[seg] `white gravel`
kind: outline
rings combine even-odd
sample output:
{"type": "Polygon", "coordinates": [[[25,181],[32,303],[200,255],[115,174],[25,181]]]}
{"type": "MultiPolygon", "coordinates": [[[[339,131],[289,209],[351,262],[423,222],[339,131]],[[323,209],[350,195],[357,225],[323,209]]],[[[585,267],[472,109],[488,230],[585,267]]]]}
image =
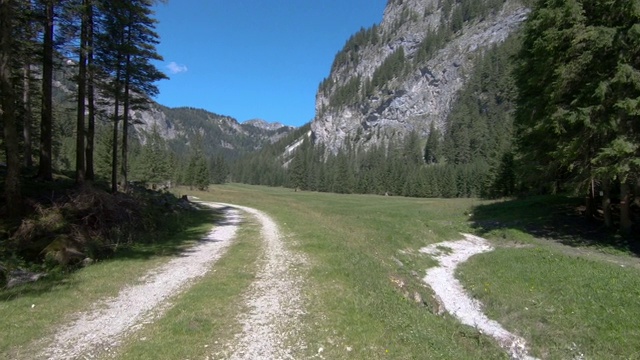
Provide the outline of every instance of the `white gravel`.
{"type": "MultiPolygon", "coordinates": [[[[53,359],[67,359],[92,358],[99,354],[112,353],[117,345],[127,336],[159,317],[171,306],[170,301],[172,297],[188,288],[198,278],[206,274],[224,253],[234,237],[241,218],[238,210],[226,209],[226,220],[217,226],[198,244],[185,253],[143,276],[140,280],[140,284],[126,287],[114,298],[107,299],[94,305],[93,310],[77,314],[70,323],[62,327],[54,337],[50,346],[40,354],[40,358],[53,359]]],[[[221,206],[205,203],[205,205],[216,207],[221,206]]]]}
{"type": "Polygon", "coordinates": [[[288,249],[284,242],[276,224],[271,218],[262,212],[252,208],[225,204],[221,204],[235,207],[253,215],[257,218],[262,227],[262,237],[265,244],[265,256],[264,263],[258,272],[257,277],[245,295],[248,313],[241,314],[239,320],[242,325],[242,332],[238,334],[227,349],[220,349],[212,354],[213,358],[258,360],[263,359],[293,359],[297,350],[305,347],[300,338],[300,318],[304,313],[303,301],[301,291],[303,280],[300,270],[305,263],[305,259],[301,254],[295,253],[288,249]]]}
{"type": "Polygon", "coordinates": [[[473,235],[463,234],[464,240],[435,243],[419,250],[430,255],[439,262],[439,266],[430,268],[423,280],[431,287],[441,300],[446,310],[464,324],[477,328],[481,332],[494,338],[509,354],[512,359],[536,359],[528,354],[525,340],[503,328],[498,322],[489,319],[482,311],[482,304],[468,295],[458,280],[454,276],[456,267],[476,254],[492,251],[494,249],[487,240],[473,235]]]}

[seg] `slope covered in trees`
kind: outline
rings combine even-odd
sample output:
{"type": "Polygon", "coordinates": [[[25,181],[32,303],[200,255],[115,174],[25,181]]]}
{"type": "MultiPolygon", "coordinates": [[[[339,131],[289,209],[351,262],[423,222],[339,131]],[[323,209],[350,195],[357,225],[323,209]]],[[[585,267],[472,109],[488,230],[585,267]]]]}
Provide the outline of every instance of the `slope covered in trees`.
{"type": "Polygon", "coordinates": [[[493,47],[477,60],[474,73],[465,88],[461,91],[448,119],[446,131],[442,135],[434,126],[426,139],[415,132],[404,138],[399,134],[387,145],[376,146],[370,149],[347,147],[334,155],[326,153],[322,145],[315,144],[313,137],[306,138],[292,155],[286,156],[285,148],[307,132],[306,126],[281,143],[243,159],[233,172],[233,180],[257,184],[284,186],[308,190],[344,193],[365,193],[428,197],[451,197],[500,196],[513,194],[515,187],[514,168],[511,162],[512,116],[515,98],[515,86],[510,72],[511,68],[510,58],[518,51],[519,39],[515,35],[502,45],[493,47]]]}
{"type": "MultiPolygon", "coordinates": [[[[591,218],[600,217],[608,228],[618,222],[623,233],[630,234],[640,221],[640,143],[639,138],[640,52],[640,7],[632,1],[573,0],[564,2],[538,1],[522,33],[511,36],[503,43],[486,50],[475,61],[467,83],[457,94],[443,128],[439,129],[432,123],[426,137],[414,131],[407,135],[392,131],[385,141],[366,147],[356,145],[377,135],[378,128],[363,127],[347,135],[343,148],[336,152],[328,151],[311,136],[291,155],[283,156],[283,151],[254,155],[242,161],[249,163],[260,157],[273,168],[284,165],[265,183],[259,173],[246,166],[237,180],[303,189],[344,193],[365,193],[436,197],[462,197],[473,196],[496,197],[524,194],[561,193],[586,196],[586,214],[591,218]]],[[[329,78],[322,82],[319,93],[330,101],[319,108],[319,116],[333,108],[367,106],[367,98],[397,79],[409,66],[400,48],[382,62],[370,79],[354,74],[340,85],[329,78]]],[[[458,16],[464,22],[493,9],[501,4],[487,3],[473,11],[471,2],[443,2],[444,7],[451,6],[451,14],[436,32],[426,37],[413,58],[418,63],[434,55],[460,26],[455,26],[458,16]]],[[[354,71],[361,60],[356,54],[371,41],[386,41],[374,36],[374,28],[354,34],[332,66],[354,71]]],[[[401,16],[406,22],[413,21],[411,14],[401,16]]]]}

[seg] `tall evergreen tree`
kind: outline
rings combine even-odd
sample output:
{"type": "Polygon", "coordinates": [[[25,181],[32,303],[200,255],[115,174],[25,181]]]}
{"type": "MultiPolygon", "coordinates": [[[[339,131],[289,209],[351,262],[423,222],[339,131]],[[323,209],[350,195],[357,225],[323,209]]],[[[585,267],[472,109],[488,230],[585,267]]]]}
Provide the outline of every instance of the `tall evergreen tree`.
{"type": "Polygon", "coordinates": [[[40,136],[40,146],[39,167],[38,178],[45,180],[52,180],[52,150],[53,128],[53,93],[52,95],[53,81],[54,51],[54,34],[55,8],[58,2],[57,0],[40,0],[42,4],[43,37],[42,64],[42,96],[41,113],[40,136]]]}
{"type": "Polygon", "coordinates": [[[85,158],[86,154],[85,143],[85,103],[87,95],[87,58],[89,42],[88,37],[88,29],[89,21],[88,17],[91,13],[89,9],[91,5],[89,0],[82,0],[81,6],[78,10],[80,14],[80,33],[78,55],[77,103],[76,134],[76,150],[75,177],[76,183],[83,183],[86,176],[86,167],[85,158]]]}
{"type": "Polygon", "coordinates": [[[424,159],[427,164],[434,164],[439,162],[441,154],[440,141],[440,132],[436,127],[434,121],[430,125],[430,129],[425,146],[424,153],[424,159]]]}
{"type": "Polygon", "coordinates": [[[167,77],[150,62],[163,59],[156,52],[155,46],[158,42],[158,36],[154,31],[155,21],[152,17],[153,13],[151,9],[153,2],[149,0],[128,0],[106,5],[102,10],[103,33],[97,38],[98,42],[97,47],[100,67],[110,78],[109,82],[103,84],[103,89],[113,100],[113,126],[114,147],[112,157],[112,191],[117,191],[118,169],[118,163],[120,165],[122,185],[126,191],[128,172],[128,140],[129,110],[142,106],[148,102],[148,97],[156,94],[158,90],[153,82],[167,77]],[[120,164],[118,160],[118,126],[122,119],[122,153],[120,164]]]}
{"type": "Polygon", "coordinates": [[[16,3],[11,0],[0,0],[0,118],[3,124],[4,143],[7,162],[7,172],[4,191],[9,216],[19,216],[22,210],[22,202],[20,176],[21,171],[19,146],[15,110],[16,96],[12,78],[13,73],[14,57],[13,28],[16,3]]]}
{"type": "MultiPolygon", "coordinates": [[[[603,189],[603,207],[606,225],[611,226],[610,186],[618,182],[625,198],[630,180],[638,175],[640,167],[640,144],[638,137],[640,86],[640,61],[638,55],[640,11],[637,1],[615,0],[568,0],[564,1],[542,1],[537,4],[525,27],[524,45],[518,57],[517,82],[519,90],[518,107],[516,115],[519,145],[524,160],[533,166],[530,174],[552,175],[542,180],[558,182],[585,193],[590,190],[593,179],[598,179],[603,189]]],[[[631,224],[628,211],[622,209],[621,227],[628,233],[631,224]]]]}
{"type": "Polygon", "coordinates": [[[156,126],[153,126],[151,134],[148,135],[146,142],[142,148],[139,161],[140,163],[140,173],[142,181],[155,185],[165,183],[170,180],[171,176],[170,171],[170,158],[166,142],[161,136],[156,126]]]}

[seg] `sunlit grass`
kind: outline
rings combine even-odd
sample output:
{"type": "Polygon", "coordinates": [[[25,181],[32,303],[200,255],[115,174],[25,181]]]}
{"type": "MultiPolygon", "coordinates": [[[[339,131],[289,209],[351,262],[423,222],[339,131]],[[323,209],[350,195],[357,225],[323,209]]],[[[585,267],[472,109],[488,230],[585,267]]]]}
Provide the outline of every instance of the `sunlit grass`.
{"type": "Polygon", "coordinates": [[[493,252],[475,256],[467,263],[462,265],[458,273],[472,294],[484,303],[488,315],[528,339],[534,355],[542,358],[555,359],[581,358],[581,354],[587,359],[640,359],[640,330],[637,319],[640,314],[640,271],[615,264],[568,255],[539,246],[523,248],[499,248],[493,252]]]}
{"type": "Polygon", "coordinates": [[[503,357],[503,353],[493,341],[462,325],[449,316],[440,317],[432,313],[431,291],[422,284],[421,278],[427,268],[434,265],[434,261],[419,254],[417,249],[430,243],[460,238],[459,231],[471,231],[466,212],[478,201],[468,199],[448,200],[418,199],[362,195],[343,195],[293,191],[288,189],[257,187],[242,185],[213,186],[208,192],[192,192],[198,198],[255,207],[270,214],[290,237],[295,250],[305,253],[310,263],[305,291],[307,302],[304,320],[307,348],[301,358],[309,358],[319,354],[328,359],[417,359],[440,358],[470,359],[503,357]],[[416,292],[428,304],[418,303],[414,300],[416,292]]]}
{"type": "Polygon", "coordinates": [[[244,310],[244,296],[249,286],[255,277],[262,247],[259,227],[249,218],[242,227],[233,243],[224,256],[215,263],[210,272],[197,282],[198,283],[172,301],[172,307],[164,316],[137,333],[119,350],[119,358],[126,359],[201,359],[213,354],[220,354],[215,358],[228,358],[229,345],[233,340],[233,335],[241,330],[237,320],[238,314],[244,310]]]}

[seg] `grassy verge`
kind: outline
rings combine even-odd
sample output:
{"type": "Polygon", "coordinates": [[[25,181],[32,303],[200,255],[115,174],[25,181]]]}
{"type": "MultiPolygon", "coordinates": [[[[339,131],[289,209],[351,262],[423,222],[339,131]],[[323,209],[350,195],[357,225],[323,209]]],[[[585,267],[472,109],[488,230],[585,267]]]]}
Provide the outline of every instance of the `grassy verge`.
{"type": "Polygon", "coordinates": [[[534,355],[541,358],[556,359],[582,358],[593,359],[640,359],[640,329],[636,318],[640,312],[640,270],[606,262],[591,260],[569,255],[540,246],[523,248],[500,248],[493,252],[476,256],[460,267],[458,274],[471,293],[483,303],[489,316],[528,339],[534,355]]]}
{"type": "Polygon", "coordinates": [[[230,354],[226,353],[228,343],[233,342],[233,335],[241,330],[237,318],[238,313],[242,311],[243,294],[254,279],[261,250],[260,229],[255,223],[245,224],[241,228],[236,239],[223,258],[217,261],[212,271],[186,292],[174,299],[172,308],[160,319],[137,333],[127,341],[119,351],[121,359],[201,359],[214,354],[219,354],[213,358],[228,358],[230,354]]]}
{"type": "Polygon", "coordinates": [[[454,318],[437,316],[430,311],[430,292],[421,284],[425,269],[434,264],[432,260],[418,254],[418,248],[430,243],[459,238],[459,230],[470,231],[467,210],[478,202],[471,200],[435,200],[372,196],[325,194],[240,185],[213,186],[208,193],[192,192],[195,196],[254,207],[266,212],[275,219],[285,232],[293,235],[297,250],[304,252],[310,260],[309,278],[305,289],[307,314],[304,319],[307,348],[301,358],[309,358],[318,355],[328,359],[415,359],[444,358],[468,359],[505,357],[493,341],[479,334],[473,329],[459,325],[454,318]],[[416,292],[423,301],[415,302],[416,292]]]}
{"type": "Polygon", "coordinates": [[[202,238],[210,228],[212,223],[221,216],[213,211],[194,211],[182,217],[182,230],[171,235],[159,236],[156,241],[144,244],[139,243],[115,254],[113,258],[70,273],[60,271],[51,273],[46,277],[36,282],[9,289],[0,289],[0,327],[8,336],[0,336],[0,359],[27,358],[26,354],[39,349],[30,349],[32,342],[49,335],[72,313],[87,310],[92,303],[99,299],[116,295],[125,284],[132,283],[144,272],[169,260],[167,256],[172,254],[202,238]]]}
{"type": "Polygon", "coordinates": [[[552,195],[527,199],[484,203],[474,208],[472,218],[477,232],[490,239],[499,247],[496,251],[476,256],[459,268],[458,275],[469,291],[484,304],[488,315],[528,339],[534,355],[543,358],[640,359],[640,331],[636,319],[640,309],[640,261],[637,257],[638,245],[596,223],[587,223],[576,210],[581,201],[552,195]]]}

